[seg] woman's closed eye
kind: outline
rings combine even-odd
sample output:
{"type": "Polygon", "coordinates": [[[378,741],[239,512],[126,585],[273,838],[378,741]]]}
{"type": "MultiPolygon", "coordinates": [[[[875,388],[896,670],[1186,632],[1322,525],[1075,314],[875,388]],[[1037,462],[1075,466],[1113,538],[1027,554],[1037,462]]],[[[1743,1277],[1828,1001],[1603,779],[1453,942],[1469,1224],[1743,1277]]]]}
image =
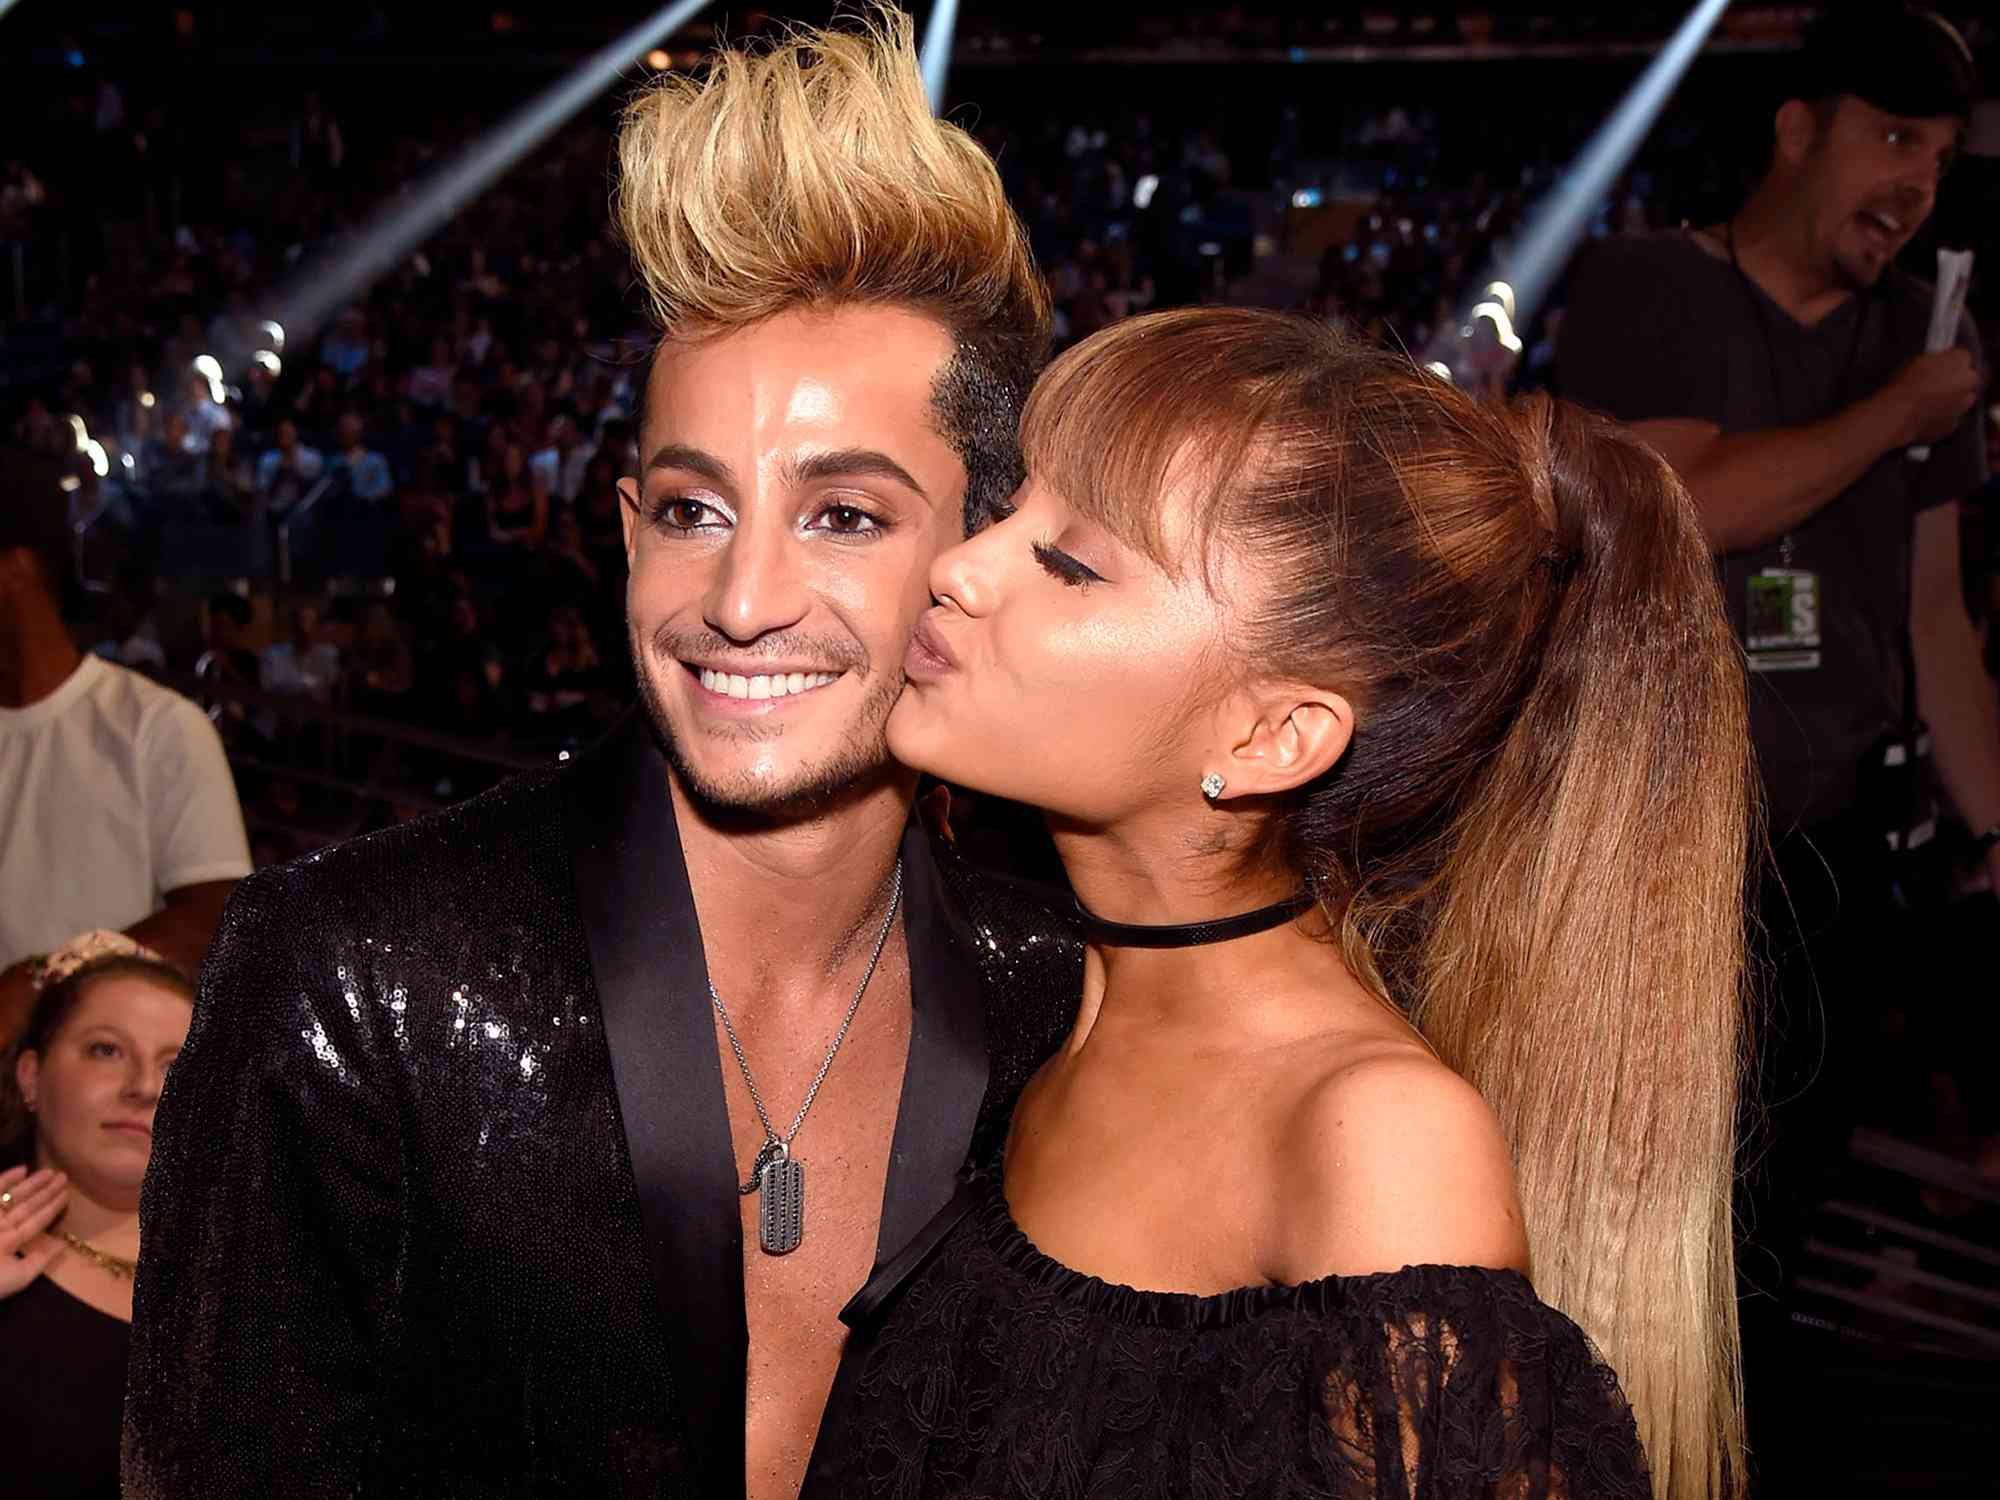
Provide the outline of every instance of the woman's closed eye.
{"type": "Polygon", "coordinates": [[[1083,587],[1106,580],[1081,561],[1046,542],[1035,542],[1032,547],[1033,554],[1045,571],[1066,585],[1083,587]]]}

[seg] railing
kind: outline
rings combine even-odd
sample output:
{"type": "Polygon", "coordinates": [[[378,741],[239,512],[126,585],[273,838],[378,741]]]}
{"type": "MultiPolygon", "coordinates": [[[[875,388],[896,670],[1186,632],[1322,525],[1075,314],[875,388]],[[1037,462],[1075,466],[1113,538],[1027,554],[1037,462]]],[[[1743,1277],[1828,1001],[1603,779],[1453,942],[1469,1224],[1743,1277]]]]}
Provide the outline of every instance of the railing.
{"type": "Polygon", "coordinates": [[[1819,1203],[1791,1279],[1797,1300],[1794,1319],[1916,1353],[1992,1359],[2000,1355],[2000,1244],[1994,1243],[1992,1211],[2000,1208],[2000,1185],[1938,1150],[1865,1127],[1853,1131],[1838,1195],[1819,1203]],[[1932,1193],[1950,1216],[1938,1217],[1923,1201],[1922,1191],[1932,1193]]]}
{"type": "Polygon", "coordinates": [[[442,753],[464,760],[514,770],[534,769],[546,765],[551,756],[500,740],[459,736],[398,720],[358,713],[302,694],[288,694],[230,684],[210,683],[190,674],[169,674],[159,680],[204,704],[239,704],[247,708],[266,708],[281,717],[319,723],[352,732],[442,753]]]}
{"type": "Polygon", "coordinates": [[[276,550],[277,584],[282,589],[289,589],[293,579],[291,538],[293,525],[307,518],[336,481],[337,475],[327,472],[296,503],[285,511],[276,528],[277,545],[276,550]]]}
{"type": "Polygon", "coordinates": [[[497,778],[492,773],[538,769],[567,753],[556,748],[533,749],[495,738],[476,738],[349,710],[314,698],[177,674],[162,680],[200,703],[218,722],[239,787],[283,780],[347,798],[345,815],[324,826],[307,827],[247,801],[244,819],[253,832],[280,835],[299,849],[335,842],[367,830],[373,817],[393,811],[434,811],[460,798],[436,793],[434,784],[420,785],[394,778],[397,767],[415,754],[457,763],[456,783],[471,782],[466,795],[497,778]],[[252,739],[252,716],[280,720],[287,732],[252,739]]]}
{"type": "Polygon", "coordinates": [[[89,514],[71,522],[72,544],[72,565],[75,582],[88,593],[108,593],[111,587],[108,580],[91,577],[86,555],[91,533],[97,525],[111,510],[110,494],[100,485],[98,505],[89,514]]]}

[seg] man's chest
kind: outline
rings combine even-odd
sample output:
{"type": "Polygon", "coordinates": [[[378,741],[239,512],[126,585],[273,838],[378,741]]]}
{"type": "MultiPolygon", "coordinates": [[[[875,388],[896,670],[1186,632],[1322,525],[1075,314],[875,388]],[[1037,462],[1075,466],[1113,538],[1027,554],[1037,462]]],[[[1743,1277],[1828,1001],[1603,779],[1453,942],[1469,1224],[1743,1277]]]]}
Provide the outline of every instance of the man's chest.
{"type": "Polygon", "coordinates": [[[1928,320],[1928,301],[1900,284],[1855,295],[1810,322],[1801,321],[1728,266],[1717,246],[1685,282],[1688,318],[1702,330],[1716,369],[1711,373],[1720,408],[1714,414],[1725,433],[1808,425],[1834,416],[1882,387],[1923,350],[1928,320]]]}
{"type": "Polygon", "coordinates": [[[823,1028],[806,1025],[739,1030],[739,1042],[765,1109],[761,1116],[725,1029],[716,1026],[737,1180],[747,1182],[767,1141],[765,1117],[780,1138],[791,1131],[802,1101],[820,1079],[810,1107],[787,1149],[798,1194],[796,1248],[774,1254],[764,1246],[764,1188],[739,1198],[745,1318],[749,1341],[745,1396],[746,1479],[750,1496],[793,1496],[801,1482],[845,1340],[838,1312],[866,1279],[875,1259],[911,1033],[907,973],[888,974],[886,960],[877,985],[838,1049],[831,1046],[840,1016],[832,1015],[823,1028]]]}

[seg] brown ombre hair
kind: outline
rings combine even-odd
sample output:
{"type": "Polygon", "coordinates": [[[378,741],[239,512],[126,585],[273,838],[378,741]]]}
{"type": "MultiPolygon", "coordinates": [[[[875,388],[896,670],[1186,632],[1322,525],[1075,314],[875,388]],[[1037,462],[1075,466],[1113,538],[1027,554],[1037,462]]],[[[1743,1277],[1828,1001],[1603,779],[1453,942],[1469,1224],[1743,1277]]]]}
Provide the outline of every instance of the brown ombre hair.
{"type": "Polygon", "coordinates": [[[1584,1327],[1622,1376],[1662,1497],[1715,1496],[1741,1485],[1741,1423],[1730,1195],[1743,1022],[1745,869],[1756,817],[1743,675],[1698,519],[1685,490],[1660,456],[1609,421],[1544,397],[1483,404],[1414,365],[1305,318],[1243,309],[1185,309],[1115,324],[1059,358],[1036,387],[1024,414],[1023,451],[1033,479],[1175,572],[1227,553],[1242,563],[1230,651],[1261,675],[1335,687],[1354,705],[1355,729],[1343,760],[1274,810],[1255,853],[1283,860],[1313,883],[1353,972],[1405,1015],[1495,1109],[1513,1152],[1539,1294],[1584,1327]],[[1162,527],[1166,494],[1194,497],[1193,527],[1162,527]]]}

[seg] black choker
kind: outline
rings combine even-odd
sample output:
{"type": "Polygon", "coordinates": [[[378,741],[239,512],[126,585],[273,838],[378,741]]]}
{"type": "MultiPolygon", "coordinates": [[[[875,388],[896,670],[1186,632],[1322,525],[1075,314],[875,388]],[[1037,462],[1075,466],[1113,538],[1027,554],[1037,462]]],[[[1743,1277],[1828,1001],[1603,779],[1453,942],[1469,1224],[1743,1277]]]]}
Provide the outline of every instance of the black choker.
{"type": "Polygon", "coordinates": [[[1075,902],[1075,915],[1087,940],[1108,946],[1152,948],[1179,948],[1218,943],[1266,931],[1294,919],[1315,904],[1311,892],[1303,890],[1280,902],[1234,917],[1177,925],[1152,925],[1120,923],[1097,917],[1075,902]]]}

